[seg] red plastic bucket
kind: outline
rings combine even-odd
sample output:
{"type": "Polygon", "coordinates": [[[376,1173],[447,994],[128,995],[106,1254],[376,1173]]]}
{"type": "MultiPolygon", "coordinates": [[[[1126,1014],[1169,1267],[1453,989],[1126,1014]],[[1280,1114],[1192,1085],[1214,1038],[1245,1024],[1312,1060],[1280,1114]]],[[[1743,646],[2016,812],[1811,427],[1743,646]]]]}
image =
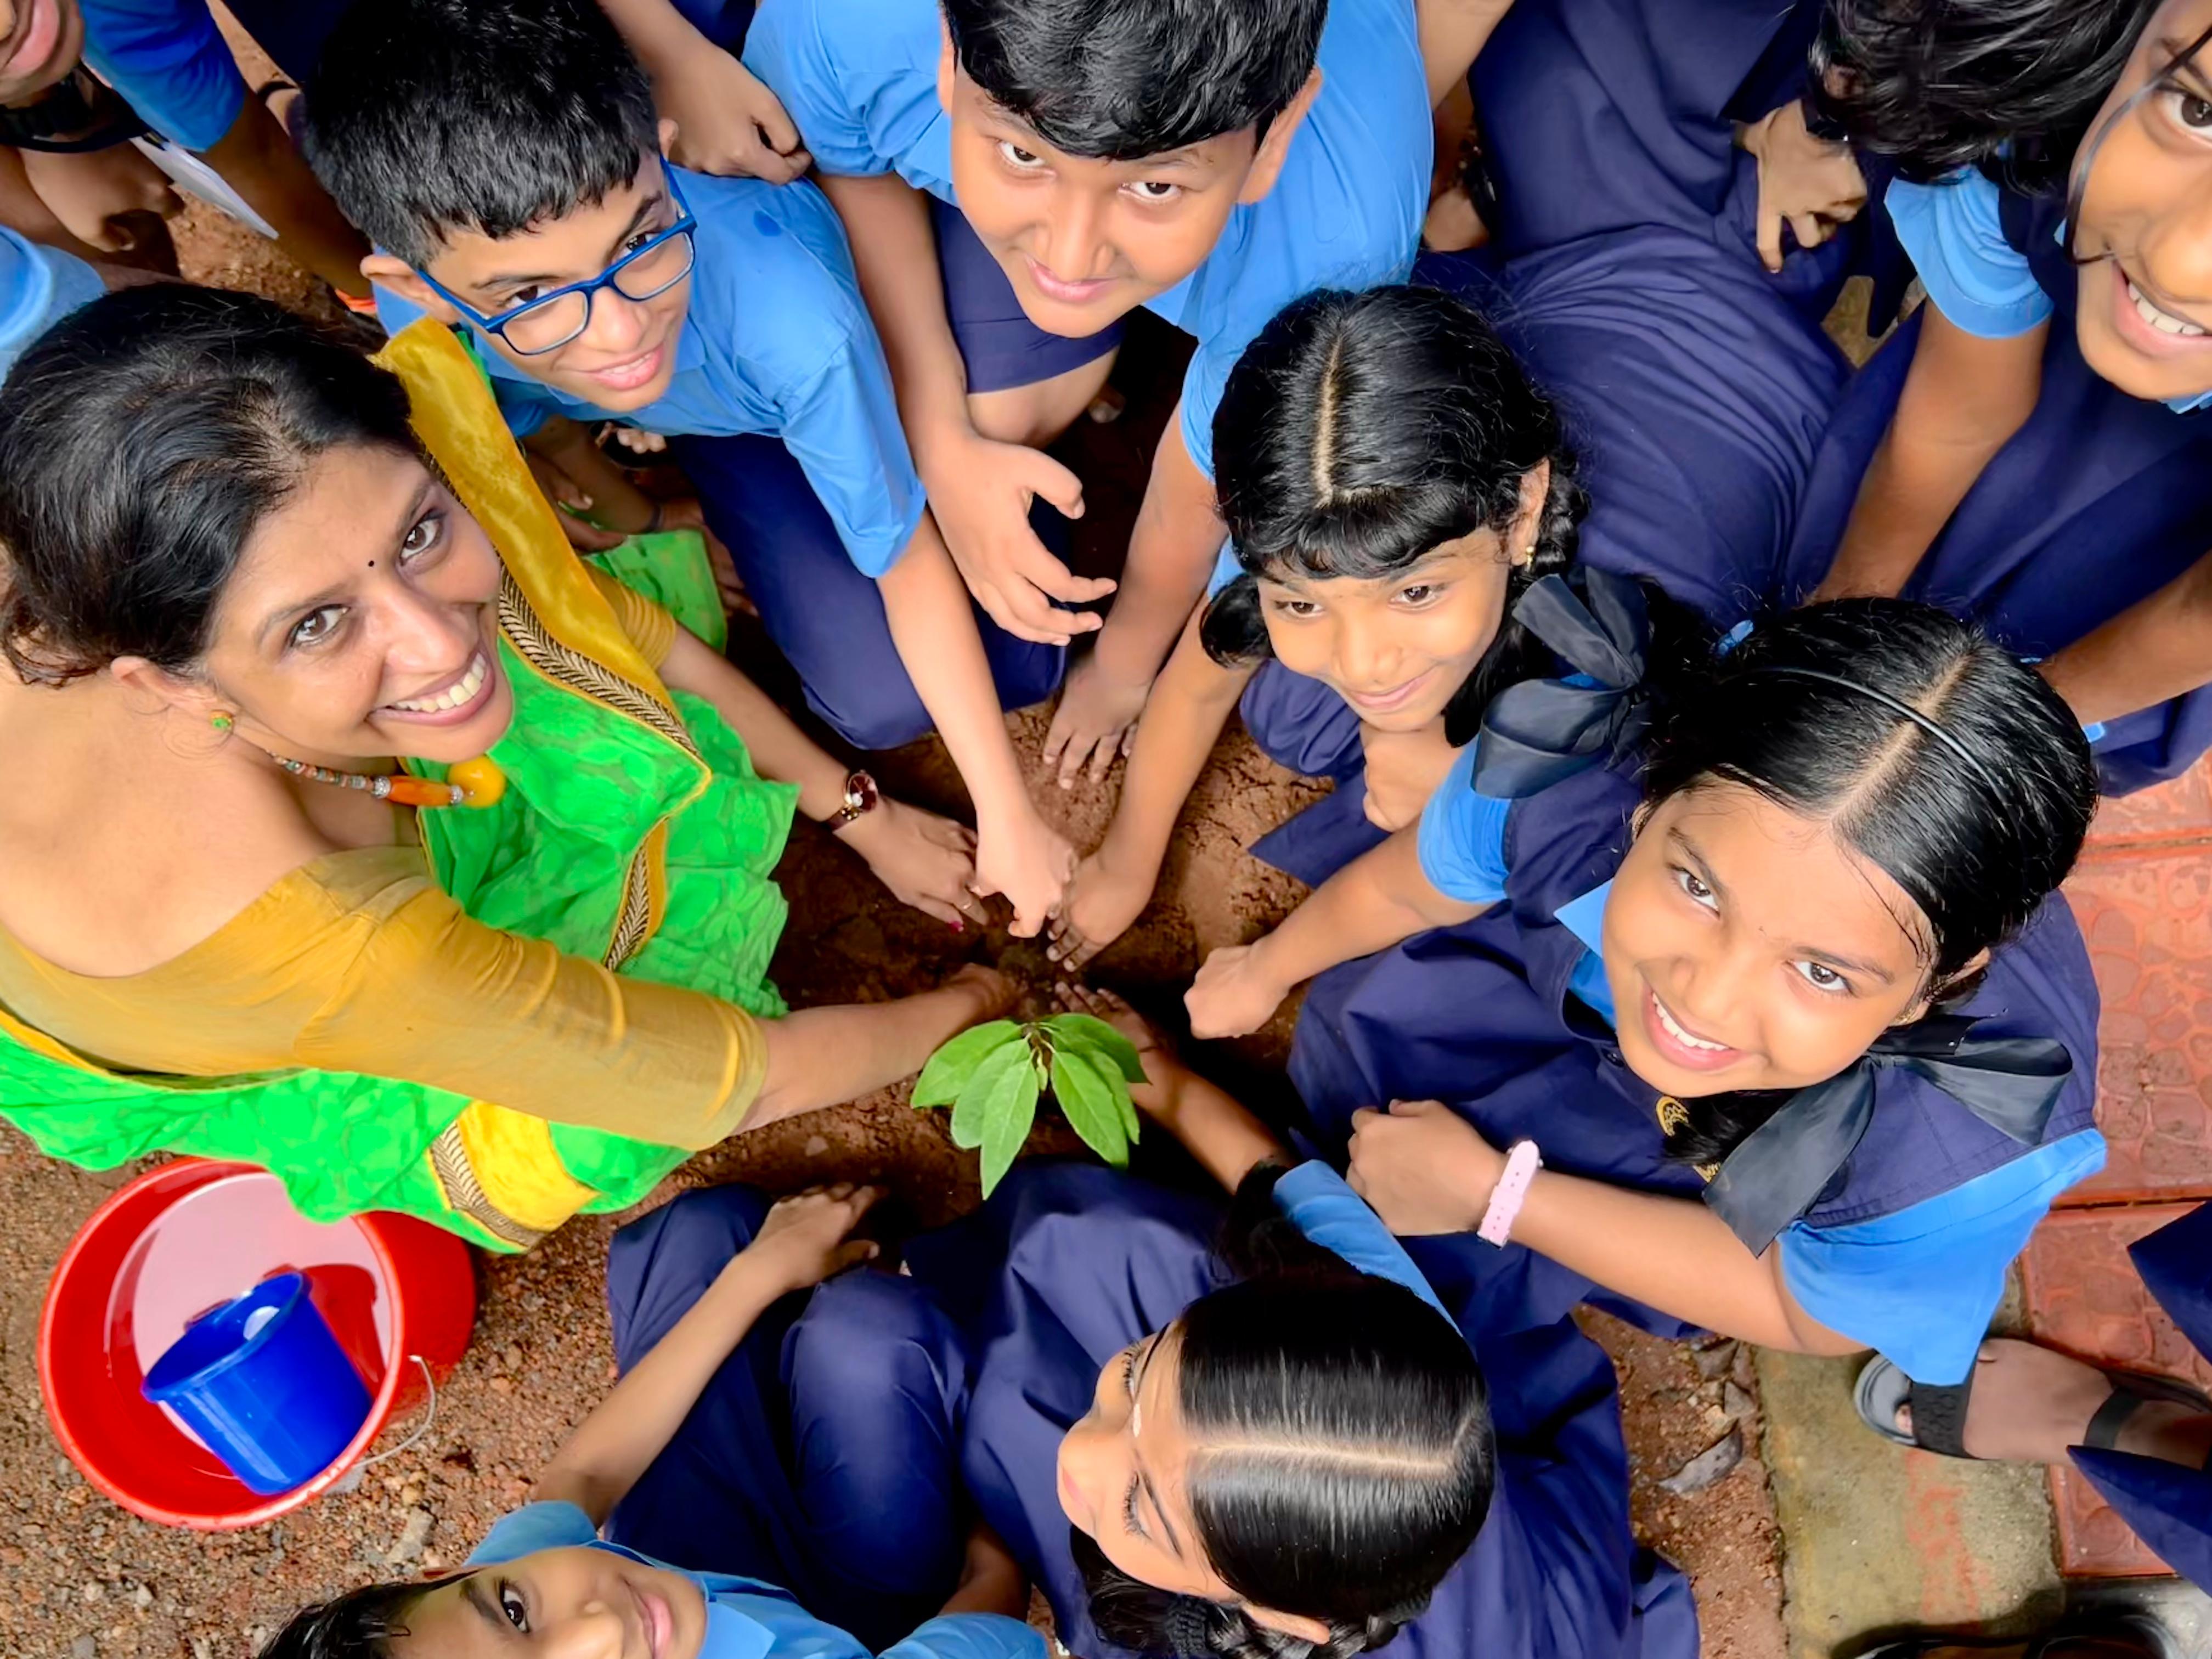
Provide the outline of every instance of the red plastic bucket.
{"type": "Polygon", "coordinates": [[[378,1212],[322,1224],[300,1216],[275,1176],[250,1164],[186,1158],[148,1172],[117,1192],[85,1224],[55,1268],[42,1314],[37,1357],[44,1402],[58,1440],[89,1481],[118,1504],[154,1522],[211,1531],[256,1526],[305,1504],[336,1483],[365,1453],[390,1420],[425,1401],[424,1366],[441,1379],[465,1351],[476,1312],[474,1270],[467,1246],[453,1236],[410,1217],[378,1212]],[[315,1304],[373,1390],[369,1416],[343,1454],[301,1486],[270,1498],[254,1493],[139,1389],[145,1371],[194,1317],[276,1272],[304,1273],[315,1304]]]}

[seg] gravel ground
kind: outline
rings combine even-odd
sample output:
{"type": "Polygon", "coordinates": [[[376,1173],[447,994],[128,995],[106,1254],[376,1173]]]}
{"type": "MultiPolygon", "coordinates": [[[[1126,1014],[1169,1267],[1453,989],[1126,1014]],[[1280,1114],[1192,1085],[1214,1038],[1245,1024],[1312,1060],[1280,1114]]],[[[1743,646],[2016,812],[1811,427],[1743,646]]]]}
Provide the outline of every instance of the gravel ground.
{"type": "MultiPolygon", "coordinates": [[[[369,1577],[451,1565],[526,1489],[530,1475],[610,1382],[612,1362],[603,1301],[605,1243],[620,1218],[576,1221],[527,1257],[482,1260],[480,1319],[470,1352],[443,1388],[434,1432],[378,1464],[360,1486],[248,1534],[202,1536],[145,1524],[94,1494],[58,1449],[40,1407],[32,1345],[47,1273],[82,1219],[132,1170],[93,1174],[41,1158],[11,1129],[0,1134],[0,1651],[34,1659],[241,1656],[294,1606],[369,1577]]],[[[1756,1384],[1731,1352],[1662,1343],[1595,1316],[1589,1326],[1618,1360],[1632,1454],[1638,1536],[1690,1571],[1706,1625],[1706,1650],[1726,1659],[1769,1659],[1782,1653],[1778,1534],[1758,1449],[1756,1384]],[[1676,1497],[1656,1484],[1733,1431],[1743,1438],[1742,1462],[1703,1491],[1676,1497]]],[[[1243,855],[1241,848],[1316,793],[1261,757],[1239,732],[1224,744],[1195,792],[1152,911],[1093,968],[1093,978],[1165,1013],[1208,949],[1250,938],[1297,902],[1297,886],[1243,855]]],[[[997,935],[971,940],[890,903],[840,848],[803,824],[779,873],[793,909],[775,974],[794,1004],[893,996],[934,984],[963,958],[993,959],[1040,992],[1050,977],[1036,946],[997,935]]],[[[921,1225],[944,1220],[976,1202],[973,1158],[950,1147],[939,1122],[889,1094],[772,1127],[696,1158],[668,1187],[744,1178],[777,1191],[845,1176],[885,1180],[921,1225]]],[[[1070,442],[1091,507],[1079,538],[1077,563],[1093,567],[1125,541],[1149,446],[1164,419],[1178,368],[1171,344],[1139,325],[1120,374],[1131,408],[1117,424],[1082,428],[1070,442]]],[[[183,269],[198,280],[258,289],[317,314],[336,314],[326,296],[266,246],[212,215],[193,211],[175,226],[183,269]]],[[[1200,1062],[1261,1107],[1281,1099],[1290,1009],[1260,1034],[1202,1055],[1200,1062]]],[[[895,792],[948,811],[964,806],[942,751],[933,742],[901,751],[875,769],[895,792]]],[[[1052,808],[1080,845],[1103,830],[1109,795],[1051,792],[1052,808]]],[[[1022,752],[1034,757],[1043,721],[1034,713],[1016,720],[1022,752]]],[[[757,654],[746,661],[771,688],[791,688],[757,654]]],[[[403,1442],[413,1423],[398,1424],[382,1444],[403,1442]]]]}

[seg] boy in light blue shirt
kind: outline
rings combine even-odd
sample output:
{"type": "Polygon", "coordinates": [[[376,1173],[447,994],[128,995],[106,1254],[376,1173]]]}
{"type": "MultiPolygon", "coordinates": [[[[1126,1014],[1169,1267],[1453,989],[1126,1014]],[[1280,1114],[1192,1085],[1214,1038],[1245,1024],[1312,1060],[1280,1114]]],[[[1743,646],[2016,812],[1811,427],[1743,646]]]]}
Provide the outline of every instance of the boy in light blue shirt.
{"type": "Polygon", "coordinates": [[[1012,750],[1001,708],[1038,700],[1057,682],[1059,652],[1008,638],[980,621],[932,520],[906,446],[889,370],[860,295],[837,216],[813,186],[693,174],[661,159],[672,129],[655,119],[649,82],[611,25],[588,0],[383,0],[356,8],[332,34],[307,98],[307,151],[320,178],[379,250],[364,264],[393,330],[426,313],[473,339],[513,428],[554,471],[567,505],[625,533],[659,527],[664,515],[599,455],[584,423],[613,420],[669,444],[771,635],[804,681],[810,705],[858,748],[889,748],[937,727],[960,770],[978,814],[974,879],[961,911],[981,918],[975,893],[1004,892],[1021,934],[1037,931],[1073,866],[1072,849],[1038,816],[1012,750]]]}
{"type": "Polygon", "coordinates": [[[93,266],[67,253],[32,242],[14,231],[0,226],[0,379],[4,377],[23,349],[64,315],[106,291],[100,275],[93,266]]]}
{"type": "Polygon", "coordinates": [[[1025,520],[1032,496],[1079,512],[1079,488],[1067,471],[1037,453],[1102,390],[1127,313],[1146,307],[1196,340],[1176,418],[1162,441],[1115,601],[1091,655],[1073,670],[1046,746],[1066,786],[1087,760],[1102,776],[1196,599],[1222,538],[1211,479],[1211,424],[1229,369],[1255,333],[1289,301],[1319,287],[1358,289],[1403,279],[1415,254],[1431,173],[1431,94],[1466,65],[1425,66],[1413,0],[1226,0],[1202,13],[1172,0],[776,0],[752,21],[744,61],[781,99],[850,231],[861,281],[897,376],[908,437],[952,553],[981,605],[1010,632],[1061,641],[1099,623],[1060,606],[1100,598],[1110,585],[1076,580],[1036,541],[1025,520]]]}
{"type": "Polygon", "coordinates": [[[643,1659],[865,1659],[877,1642],[887,1659],[1046,1659],[1043,1640],[1020,1620],[1028,1594],[1019,1569],[987,1530],[921,1541],[910,1536],[917,1519],[947,1523],[958,1508],[946,1389],[964,1388],[965,1367],[951,1327],[911,1279],[862,1272],[810,1289],[877,1251],[848,1237],[879,1194],[843,1183],[776,1203],[741,1188],[701,1189],[633,1223],[616,1237],[607,1274],[622,1379],[538,1475],[530,1502],[496,1524],[460,1571],[441,1579],[368,1585],[301,1611],[262,1650],[261,1659],[464,1659],[537,1653],[643,1659]],[[613,1541],[635,1530],[634,1511],[699,1470],[714,1471],[741,1511],[653,1517],[690,1530],[689,1559],[716,1559],[722,1571],[687,1570],[613,1541]],[[875,1615],[869,1643],[824,1619],[763,1574],[782,1561],[803,1561],[842,1589],[815,1592],[848,1624],[875,1615]],[[823,1436],[848,1437],[857,1468],[815,1469],[806,1447],[823,1436]],[[910,1620],[880,1617],[914,1599],[891,1593],[900,1579],[939,1581],[910,1620]]]}

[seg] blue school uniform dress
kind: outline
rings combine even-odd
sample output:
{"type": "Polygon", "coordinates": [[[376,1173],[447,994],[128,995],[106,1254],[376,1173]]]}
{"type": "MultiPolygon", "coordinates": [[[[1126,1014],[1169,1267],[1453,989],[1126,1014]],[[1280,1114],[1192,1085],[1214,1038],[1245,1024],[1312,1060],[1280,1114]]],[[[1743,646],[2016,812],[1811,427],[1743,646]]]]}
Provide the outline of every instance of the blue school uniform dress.
{"type": "MultiPolygon", "coordinates": [[[[886,1659],[1045,1659],[1042,1638],[1018,1621],[994,1614],[963,1613],[934,1617],[876,1649],[841,1626],[816,1616],[778,1586],[743,1572],[687,1571],[705,1599],[707,1618],[700,1659],[865,1659],[878,1652],[886,1659]]],[[[465,1563],[470,1569],[492,1567],[546,1549],[581,1547],[612,1551],[655,1567],[673,1565],[599,1539],[583,1510],[564,1501],[527,1504],[500,1521],[465,1563]]]]}
{"type": "MultiPolygon", "coordinates": [[[[1050,1600],[1062,1644],[1091,1659],[1114,1659],[1126,1652],[1098,1636],[1056,1495],[1057,1446],[1067,1429],[1090,1410],[1100,1370],[1117,1351],[1173,1322],[1188,1304],[1231,1281],[1212,1249],[1224,1215],[1220,1200],[1168,1190],[1095,1165],[1018,1165],[977,1218],[908,1247],[915,1272],[975,1299],[978,1370],[965,1435],[963,1472],[979,1507],[1050,1600]]],[[[1492,1330],[1479,1306],[1458,1318],[1486,1378],[1498,1447],[1495,1496],[1474,1546],[1437,1588],[1429,1607],[1378,1651],[1395,1659],[1675,1659],[1698,1652],[1696,1614],[1680,1573],[1632,1544],[1627,1515],[1627,1468],[1613,1370],[1605,1353],[1567,1321],[1539,1329],[1492,1330]]],[[[1325,1166],[1309,1163],[1280,1177],[1276,1200],[1303,1233],[1362,1271],[1393,1280],[1442,1305],[1374,1213],[1325,1166]]]]}
{"type": "MultiPolygon", "coordinates": [[[[669,451],[696,487],[708,524],[726,545],[770,635],[802,678],[810,707],[857,748],[889,748],[926,734],[933,724],[896,652],[875,581],[897,562],[927,506],[906,445],[887,366],[858,287],[840,221],[816,186],[705,175],[672,167],[669,170],[697,225],[689,313],[677,345],[677,372],[666,393],[647,407],[617,416],[544,383],[494,350],[481,353],[511,429],[525,437],[556,414],[588,422],[613,418],[669,438],[669,451]]],[[[1008,636],[978,611],[976,620],[1004,706],[1022,707],[1047,696],[1060,679],[1062,652],[1008,636]]],[[[422,313],[381,287],[376,300],[387,329],[395,333],[422,313]]]]}
{"type": "MultiPolygon", "coordinates": [[[[1578,533],[1577,565],[1650,580],[1721,630],[1762,610],[1778,586],[1800,498],[1845,374],[1844,362],[1819,329],[1799,316],[1756,265],[1681,229],[1656,225],[1598,234],[1504,262],[1464,256],[1425,257],[1417,277],[1455,291],[1491,319],[1537,386],[1554,399],[1590,506],[1578,533]]],[[[1249,686],[1241,710],[1249,732],[1273,759],[1302,775],[1334,779],[1335,791],[1253,847],[1254,854],[1313,885],[1382,838],[1364,817],[1364,757],[1356,713],[1329,687],[1270,662],[1249,686]]],[[[1222,555],[1212,580],[1215,592],[1241,571],[1231,549],[1222,555]]]]}
{"type": "MultiPolygon", "coordinates": [[[[1361,289],[1403,279],[1413,264],[1426,204],[1431,140],[1413,9],[1403,0],[1334,0],[1318,49],[1323,83],[1267,198],[1234,209],[1217,245],[1199,269],[1145,307],[1198,341],[1183,386],[1180,430],[1193,461],[1212,476],[1212,418],[1230,370],[1252,337],[1288,302],[1318,288],[1361,289]]],[[[940,14],[931,0],[778,0],[757,17],[746,42],[745,62],[779,95],[823,171],[852,176],[896,173],[941,204],[935,216],[949,313],[967,362],[969,390],[981,392],[1032,383],[1092,359],[1111,347],[1115,329],[1082,343],[1057,339],[1028,323],[999,264],[975,240],[957,211],[951,179],[951,123],[938,100],[940,14]]]]}
{"type": "MultiPolygon", "coordinates": [[[[2168,404],[2132,398],[2101,378],[2081,359],[2073,325],[2078,276],[2062,245],[2063,201],[2011,191],[1971,171],[1937,185],[1892,183],[1887,206],[1936,307],[1954,325],[1983,338],[2014,337],[2048,323],[2039,402],[2025,425],[1986,465],[1907,584],[1904,593],[1982,620],[2009,647],[2027,656],[2046,656],[2081,637],[2190,568],[2212,545],[2212,398],[2168,404]]],[[[1791,597],[1810,591],[1833,561],[1868,466],[1894,414],[1920,332],[1918,316],[1908,320],[1856,376],[1840,404],[1809,483],[1789,563],[1791,597]]],[[[2212,692],[2201,690],[2108,722],[2094,743],[2105,791],[2124,793],[2177,775],[2212,745],[2212,692]]]]}
{"type": "MultiPolygon", "coordinates": [[[[1291,1067],[1317,1146],[1340,1157],[1354,1111],[1401,1099],[1443,1099],[1498,1147],[1533,1139],[1551,1170],[1711,1203],[1755,1252],[1778,1235],[1790,1294],[1818,1322],[1882,1352],[1913,1378],[1937,1384],[1964,1377],[2002,1294],[2007,1268],[2056,1194],[2102,1167],[2105,1146],[2094,1124],[2098,996],[2083,942],[2062,896],[2050,897],[2018,938],[1995,953],[1981,985],[1951,1015],[1884,1038],[1856,1077],[1871,1082],[1864,1130],[1836,1164],[1820,1162],[1796,1200],[1748,1172],[1771,1154],[1802,1176],[1790,1133],[1839,1097],[1803,1091],[1711,1177],[1668,1158],[1663,1119],[1680,1109],[1626,1068],[1614,1036],[1616,1014],[1600,952],[1604,913],[1640,798],[1633,759],[1590,766],[1521,799],[1495,800],[1471,787],[1472,745],[1431,802],[1418,832],[1423,871],[1441,892],[1490,908],[1464,925],[1427,932],[1316,979],[1297,1022],[1291,1067]],[[2038,1054],[2017,1083],[1952,1066],[2014,1068],[2014,1045],[2038,1054]],[[2005,1109],[1970,1107],[1990,1088],[2005,1109]]],[[[1414,1255],[1440,1288],[1515,1300],[1540,1323],[1583,1298],[1667,1335],[1688,1328],[1514,1244],[1498,1250],[1469,1233],[1411,1242],[1414,1255]]]]}
{"type": "MultiPolygon", "coordinates": [[[[2200,1589],[2212,1592],[2212,1472],[2113,1449],[2075,1447],[2069,1455],[2099,1492],[2166,1564],[2200,1589]]],[[[2212,1205],[2203,1206],[2136,1243],[2129,1251],[2148,1288],[2200,1355],[2212,1356],[2212,1205]]]]}
{"type": "Polygon", "coordinates": [[[90,265],[70,254],[40,245],[4,227],[0,227],[0,377],[4,377],[22,351],[62,317],[105,292],[103,282],[90,265]]]}
{"type": "MultiPolygon", "coordinates": [[[[772,1305],[721,1366],[667,1446],[614,1511],[606,1530],[611,1544],[696,1574],[717,1601],[726,1596],[782,1641],[827,1642],[827,1654],[875,1652],[915,1632],[891,1652],[931,1659],[1044,1659],[1036,1637],[1012,1620],[931,1620],[958,1582],[969,1522],[956,1466],[969,1376],[963,1336],[915,1279],[863,1268],[772,1305]]],[[[693,1191],[621,1229],[611,1245],[607,1279],[617,1364],[626,1373],[663,1338],[757,1233],[771,1200],[754,1188],[730,1185],[693,1191]]],[[[563,1542],[589,1542],[589,1523],[568,1506],[534,1505],[565,1510],[563,1542]]],[[[514,1553],[546,1545],[507,1540],[513,1516],[486,1541],[514,1553]]]]}
{"type": "Polygon", "coordinates": [[[1483,140],[1482,173],[1495,198],[1483,204],[1494,248],[1506,258],[1601,234],[1661,223],[1722,248],[1816,325],[1832,307],[1845,278],[1862,270],[1877,278],[1877,327],[1891,315],[1910,272],[1878,208],[1882,164],[1861,156],[1873,200],[1818,249],[1798,249],[1785,229],[1784,270],[1769,276],[1756,258],[1758,162],[1735,143],[1735,128],[1802,97],[1825,0],[1516,0],[1486,44],[1470,75],[1483,140]]]}

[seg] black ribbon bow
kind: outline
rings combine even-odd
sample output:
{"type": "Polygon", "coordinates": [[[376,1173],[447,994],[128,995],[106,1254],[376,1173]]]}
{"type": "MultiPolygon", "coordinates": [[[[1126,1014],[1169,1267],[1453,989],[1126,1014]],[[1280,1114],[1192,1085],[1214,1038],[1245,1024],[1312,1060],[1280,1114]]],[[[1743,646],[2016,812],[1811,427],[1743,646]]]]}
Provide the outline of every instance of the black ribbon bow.
{"type": "Polygon", "coordinates": [[[1592,684],[1575,684],[1565,679],[1529,680],[1510,687],[1492,700],[1476,740],[1474,783],[1479,792],[1497,800],[1526,798],[1594,765],[1618,757],[1639,742],[1650,721],[1642,688],[1651,632],[1644,596],[1638,582],[1601,569],[1580,571],[1581,597],[1560,574],[1548,574],[1532,585],[1515,606],[1514,617],[1592,684]]]}
{"type": "Polygon", "coordinates": [[[1729,1155],[1704,1192],[1705,1200],[1753,1254],[1764,1251],[1778,1233],[1816,1202],[1858,1146],[1873,1117],[1877,1073],[1883,1068],[1902,1068],[1925,1078],[1989,1124],[2024,1146],[2037,1145],[2074,1064],[2066,1046],[2053,1038],[1972,1036],[1976,1018],[1935,1015],[1881,1036],[1858,1061],[1832,1079],[1798,1091],[1729,1155]]]}

